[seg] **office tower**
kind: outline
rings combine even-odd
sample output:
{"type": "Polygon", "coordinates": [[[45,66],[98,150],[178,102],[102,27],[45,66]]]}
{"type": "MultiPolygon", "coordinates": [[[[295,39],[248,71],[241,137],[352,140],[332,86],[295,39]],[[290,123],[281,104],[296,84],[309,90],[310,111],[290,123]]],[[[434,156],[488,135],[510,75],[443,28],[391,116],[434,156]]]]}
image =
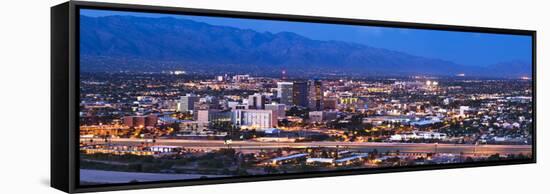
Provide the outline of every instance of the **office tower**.
{"type": "Polygon", "coordinates": [[[248,105],[250,109],[263,109],[265,108],[265,104],[267,101],[266,97],[264,95],[257,93],[253,95],[250,95],[248,98],[248,105]]]}
{"type": "Polygon", "coordinates": [[[304,107],[308,107],[308,86],[307,82],[295,82],[293,83],[292,92],[292,99],[293,105],[304,107]]]}
{"type": "Polygon", "coordinates": [[[197,96],[192,94],[188,94],[185,96],[181,96],[179,101],[177,105],[177,110],[175,111],[182,112],[193,111],[195,103],[199,101],[200,98],[197,96]]]}
{"type": "Polygon", "coordinates": [[[289,105],[293,105],[293,83],[291,82],[278,82],[277,85],[277,96],[280,100],[281,105],[282,104],[289,105]]]}
{"type": "Polygon", "coordinates": [[[265,104],[265,109],[268,110],[273,110],[278,119],[282,119],[286,116],[285,113],[285,109],[286,105],[282,104],[273,103],[271,104],[265,104]]]}
{"type": "Polygon", "coordinates": [[[308,97],[309,102],[308,103],[310,110],[322,110],[323,108],[323,89],[322,82],[319,80],[312,80],[308,81],[309,92],[308,97]]]}

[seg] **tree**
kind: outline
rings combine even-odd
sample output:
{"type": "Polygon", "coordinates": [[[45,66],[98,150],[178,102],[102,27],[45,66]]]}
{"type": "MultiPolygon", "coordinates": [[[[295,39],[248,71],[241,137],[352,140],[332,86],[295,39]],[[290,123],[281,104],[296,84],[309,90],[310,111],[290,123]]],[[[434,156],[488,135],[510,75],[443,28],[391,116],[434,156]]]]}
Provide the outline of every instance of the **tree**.
{"type": "Polygon", "coordinates": [[[496,154],[490,155],[488,158],[488,160],[492,161],[499,160],[501,159],[499,154],[497,152],[496,154]]]}
{"type": "Polygon", "coordinates": [[[296,106],[292,106],[289,110],[286,111],[286,115],[289,116],[295,116],[299,117],[303,119],[307,119],[309,115],[309,109],[307,108],[300,108],[296,106]]]}

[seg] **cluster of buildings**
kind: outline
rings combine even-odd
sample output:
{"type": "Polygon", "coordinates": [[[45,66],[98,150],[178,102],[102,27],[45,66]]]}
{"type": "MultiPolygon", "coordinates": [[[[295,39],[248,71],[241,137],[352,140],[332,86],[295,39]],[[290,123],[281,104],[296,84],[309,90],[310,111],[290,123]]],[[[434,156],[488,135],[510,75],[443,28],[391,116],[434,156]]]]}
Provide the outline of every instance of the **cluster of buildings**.
{"type": "MultiPolygon", "coordinates": [[[[163,129],[177,125],[178,130],[173,134],[191,136],[195,135],[226,136],[228,130],[241,131],[253,130],[262,132],[278,128],[287,131],[316,131],[331,136],[346,136],[345,140],[363,140],[368,141],[377,139],[391,141],[412,140],[448,140],[459,136],[469,143],[476,141],[504,143],[509,142],[528,142],[532,118],[529,112],[531,99],[528,82],[516,82],[512,80],[493,81],[432,79],[427,77],[417,78],[363,80],[343,79],[313,79],[293,80],[245,75],[223,75],[182,81],[178,80],[148,79],[146,75],[124,79],[82,82],[98,92],[85,92],[81,105],[81,133],[88,133],[94,129],[105,131],[106,125],[120,126],[133,129],[149,128],[163,129]],[[106,96],[100,90],[107,92],[118,91],[118,98],[106,96]],[[360,135],[375,136],[379,137],[347,138],[356,134],[360,135]],[[351,132],[347,130],[364,128],[364,133],[351,132]],[[135,91],[142,85],[147,89],[135,91]],[[376,130],[385,132],[371,133],[376,130]]],[[[141,133],[151,132],[146,130],[141,133]]]]}
{"type": "Polygon", "coordinates": [[[444,140],[448,138],[447,134],[438,132],[420,131],[413,131],[411,132],[403,133],[399,133],[391,136],[389,139],[391,141],[400,141],[419,140],[444,140]]]}
{"type": "Polygon", "coordinates": [[[283,156],[276,157],[266,160],[261,164],[268,166],[299,166],[304,164],[309,166],[316,167],[330,168],[335,167],[347,167],[360,166],[361,168],[368,167],[395,166],[432,164],[437,163],[454,163],[463,162],[468,157],[472,160],[482,160],[487,158],[487,155],[472,155],[466,156],[459,154],[420,152],[407,152],[389,151],[381,153],[375,151],[373,152],[361,152],[348,150],[338,151],[327,149],[323,149],[310,152],[293,152],[283,156]]]}
{"type": "Polygon", "coordinates": [[[274,166],[287,164],[292,163],[301,163],[303,162],[308,165],[319,166],[319,165],[324,166],[328,165],[333,166],[340,166],[349,165],[355,163],[361,162],[369,156],[368,153],[353,152],[345,150],[346,151],[341,151],[334,153],[334,157],[319,157],[314,153],[296,153],[285,156],[278,157],[267,160],[266,165],[270,165],[274,166]]]}
{"type": "Polygon", "coordinates": [[[251,172],[259,171],[259,168],[287,165],[282,169],[302,168],[305,164],[312,168],[323,167],[339,167],[401,165],[428,163],[432,162],[443,163],[462,161],[464,157],[456,153],[432,153],[431,143],[444,144],[513,144],[530,145],[532,140],[532,93],[530,82],[514,80],[479,80],[416,78],[386,78],[366,79],[333,78],[293,80],[269,77],[259,77],[247,75],[222,75],[212,78],[212,74],[186,77],[180,72],[174,72],[172,77],[150,74],[128,75],[122,74],[112,78],[108,75],[85,77],[81,87],[80,119],[81,151],[88,154],[102,153],[106,154],[156,156],[175,155],[183,157],[187,154],[197,156],[207,152],[235,145],[235,150],[254,154],[249,159],[255,168],[251,172]],[[201,147],[187,152],[181,147],[157,139],[174,139],[213,140],[223,146],[201,147]],[[399,152],[385,148],[378,153],[354,145],[376,145],[387,143],[398,145],[399,152]],[[412,151],[399,147],[404,142],[429,146],[427,148],[412,151]],[[138,142],[133,144],[125,142],[117,144],[104,143],[119,137],[138,142]],[[255,145],[261,148],[241,148],[235,143],[226,143],[238,140],[246,141],[238,144],[255,145]],[[339,142],[349,143],[353,147],[341,148],[351,151],[338,151],[339,142]],[[325,146],[301,146],[321,142],[325,146]],[[167,145],[158,145],[148,140],[162,142],[167,145]],[[264,145],[278,145],[264,149],[264,145]]]}
{"type": "Polygon", "coordinates": [[[110,146],[102,145],[88,145],[80,148],[81,151],[87,154],[103,154],[124,155],[128,155],[149,156],[153,156],[157,157],[169,155],[175,155],[180,153],[184,151],[184,148],[180,146],[158,145],[137,146],[117,145],[108,145],[110,146]]]}
{"type": "MultiPolygon", "coordinates": [[[[292,107],[297,107],[302,109],[311,110],[310,114],[311,120],[319,122],[323,120],[336,118],[336,112],[326,112],[324,105],[323,83],[318,80],[310,80],[308,81],[293,81],[295,82],[283,81],[278,82],[272,92],[260,92],[245,96],[227,96],[223,97],[206,95],[201,96],[191,93],[180,97],[171,104],[174,108],[175,112],[186,112],[193,115],[193,120],[185,120],[171,121],[181,123],[182,129],[196,133],[203,133],[208,130],[208,125],[223,123],[229,123],[236,128],[241,129],[248,129],[263,130],[276,127],[278,126],[278,121],[286,118],[285,112],[292,107]]],[[[216,76],[215,82],[223,82],[230,79],[236,82],[250,81],[252,78],[248,75],[237,75],[230,78],[227,76],[216,76]]]]}
{"type": "Polygon", "coordinates": [[[289,106],[294,106],[306,107],[312,110],[323,110],[324,100],[323,96],[324,91],[323,84],[320,80],[311,80],[307,81],[281,82],[277,82],[277,98],[279,99],[280,103],[289,106]]]}
{"type": "Polygon", "coordinates": [[[153,114],[149,115],[141,116],[125,116],[122,118],[122,122],[125,126],[130,127],[140,128],[149,127],[155,127],[157,124],[158,120],[158,116],[153,114]]]}

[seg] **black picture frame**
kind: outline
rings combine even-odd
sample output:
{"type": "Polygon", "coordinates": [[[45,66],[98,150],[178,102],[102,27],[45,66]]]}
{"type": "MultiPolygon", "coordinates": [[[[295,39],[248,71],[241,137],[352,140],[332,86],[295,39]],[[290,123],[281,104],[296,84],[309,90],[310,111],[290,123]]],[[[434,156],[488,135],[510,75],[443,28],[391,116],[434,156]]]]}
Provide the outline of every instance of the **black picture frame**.
{"type": "Polygon", "coordinates": [[[213,184],[304,178],[367,174],[428,170],[490,166],[520,164],[536,163],[536,31],[530,30],[506,29],[447,25],[385,21],[293,15],[199,9],[123,4],[92,2],[70,1],[51,8],[51,164],[51,186],[67,193],[151,188],[213,184]],[[87,186],[79,186],[79,165],[78,154],[79,136],[78,132],[79,92],[79,18],[78,11],[82,8],[102,9],[111,10],[179,14],[241,18],[282,20],[321,23],[343,24],[439,30],[450,31],[527,35],[532,37],[532,48],[533,122],[532,159],[451,164],[443,164],[399,167],[368,169],[300,173],[273,175],[261,175],[234,177],[184,180],[87,186]]]}

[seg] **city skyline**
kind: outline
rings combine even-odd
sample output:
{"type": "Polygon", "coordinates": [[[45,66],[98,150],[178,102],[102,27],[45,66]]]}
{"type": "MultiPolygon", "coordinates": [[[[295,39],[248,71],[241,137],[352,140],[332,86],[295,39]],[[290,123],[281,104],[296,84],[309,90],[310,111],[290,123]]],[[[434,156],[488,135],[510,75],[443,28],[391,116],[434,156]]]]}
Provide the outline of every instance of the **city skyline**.
{"type": "MultiPolygon", "coordinates": [[[[224,178],[352,170],[397,168],[401,167],[483,163],[528,160],[533,158],[534,115],[533,111],[534,93],[531,64],[513,62],[488,66],[467,66],[447,61],[423,57],[346,42],[310,39],[306,36],[285,32],[271,33],[207,24],[212,18],[188,20],[187,16],[157,18],[155,14],[133,13],[122,16],[102,17],[116,12],[82,10],[80,21],[79,126],[79,185],[84,186],[224,178]]],[[[241,26],[261,21],[234,23],[242,20],[227,19],[216,24],[241,26]]],[[[502,47],[516,47],[516,43],[497,38],[502,47]]],[[[276,28],[290,29],[293,25],[279,25],[265,20],[276,28]]],[[[467,34],[468,39],[484,38],[483,34],[467,34]]],[[[476,50],[464,50],[465,55],[486,49],[476,50]]],[[[461,44],[451,41],[446,43],[450,47],[461,44]]],[[[408,31],[400,35],[407,36],[418,32],[408,31]]],[[[438,42],[438,35],[428,42],[438,42]]],[[[383,29],[382,34],[393,33],[383,29]]]]}

